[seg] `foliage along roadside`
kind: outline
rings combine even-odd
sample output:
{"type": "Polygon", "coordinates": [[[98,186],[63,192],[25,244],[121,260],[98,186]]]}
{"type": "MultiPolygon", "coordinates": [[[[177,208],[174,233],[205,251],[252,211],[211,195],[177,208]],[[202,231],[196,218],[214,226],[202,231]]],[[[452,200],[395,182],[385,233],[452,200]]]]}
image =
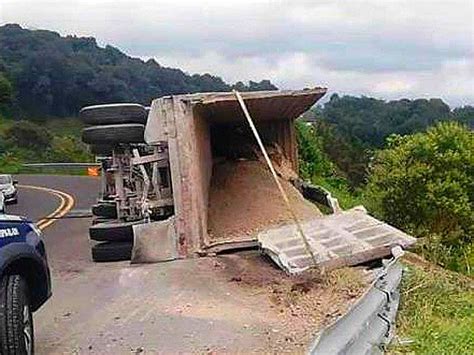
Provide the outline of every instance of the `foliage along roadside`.
{"type": "Polygon", "coordinates": [[[406,136],[393,135],[388,139],[387,148],[374,152],[374,158],[368,171],[368,184],[354,189],[325,152],[316,125],[300,122],[297,126],[301,175],[306,179],[324,187],[340,200],[341,206],[345,209],[361,204],[365,205],[372,214],[419,238],[418,252],[439,265],[470,275],[474,275],[474,245],[473,241],[474,227],[474,140],[472,131],[458,122],[440,122],[425,132],[406,136]]]}
{"type": "MultiPolygon", "coordinates": [[[[14,174],[22,172],[41,172],[44,170],[33,170],[24,168],[22,164],[28,162],[84,162],[93,161],[93,157],[88,151],[87,147],[80,139],[79,134],[82,127],[77,119],[66,120],[62,118],[63,124],[57,126],[55,121],[51,120],[42,125],[29,121],[13,121],[0,118],[0,171],[4,173],[9,173],[14,174]]],[[[69,170],[53,170],[49,169],[45,172],[52,173],[66,173],[81,174],[83,171],[69,170]]]]}
{"type": "Polygon", "coordinates": [[[450,269],[473,275],[474,261],[474,153],[474,135],[472,131],[456,122],[443,122],[431,127],[424,133],[419,133],[408,136],[391,136],[386,148],[377,152],[370,170],[369,181],[365,191],[367,206],[376,216],[418,237],[423,238],[419,251],[433,261],[450,269]]]}
{"type": "Polygon", "coordinates": [[[474,282],[469,278],[433,265],[412,254],[408,253],[402,260],[407,267],[402,280],[400,306],[397,317],[396,334],[393,344],[388,350],[388,354],[414,353],[419,354],[474,354],[474,338],[472,332],[474,328],[474,282]]]}

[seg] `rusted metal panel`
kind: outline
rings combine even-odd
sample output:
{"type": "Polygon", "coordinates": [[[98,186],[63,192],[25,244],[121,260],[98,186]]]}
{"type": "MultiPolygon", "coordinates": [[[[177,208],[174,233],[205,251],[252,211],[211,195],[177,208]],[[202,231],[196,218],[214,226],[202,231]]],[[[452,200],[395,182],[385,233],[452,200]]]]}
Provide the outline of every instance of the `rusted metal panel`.
{"type": "MultiPolygon", "coordinates": [[[[337,267],[353,265],[390,255],[392,248],[398,245],[405,249],[413,245],[416,239],[397,229],[368,215],[364,210],[354,209],[338,214],[330,215],[303,223],[302,227],[308,239],[319,266],[328,269],[337,267]]],[[[257,237],[262,250],[269,255],[277,264],[290,273],[298,273],[313,266],[312,260],[295,228],[292,224],[261,232],[257,237]]]]}

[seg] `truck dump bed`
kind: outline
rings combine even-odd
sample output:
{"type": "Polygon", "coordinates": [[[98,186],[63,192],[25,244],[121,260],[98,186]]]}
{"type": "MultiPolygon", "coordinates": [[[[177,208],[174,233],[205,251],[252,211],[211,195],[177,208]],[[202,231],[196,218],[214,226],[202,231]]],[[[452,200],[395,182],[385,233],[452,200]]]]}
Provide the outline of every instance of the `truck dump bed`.
{"type": "MultiPolygon", "coordinates": [[[[233,93],[206,93],[163,97],[153,101],[145,132],[145,141],[151,145],[164,143],[168,145],[175,212],[175,216],[165,222],[169,224],[162,238],[166,238],[166,245],[176,247],[174,255],[181,258],[188,257],[205,251],[218,245],[254,245],[258,242],[281,264],[291,271],[305,269],[306,252],[294,240],[293,225],[267,168],[263,163],[256,144],[236,98],[233,93]]],[[[294,208],[311,236],[312,246],[321,263],[338,266],[360,262],[390,254],[390,248],[395,245],[410,246],[414,239],[363,213],[345,213],[340,216],[324,217],[315,206],[304,198],[294,185],[297,180],[298,162],[294,120],[316,103],[326,92],[325,87],[296,91],[272,91],[241,93],[245,102],[294,208]]]]}

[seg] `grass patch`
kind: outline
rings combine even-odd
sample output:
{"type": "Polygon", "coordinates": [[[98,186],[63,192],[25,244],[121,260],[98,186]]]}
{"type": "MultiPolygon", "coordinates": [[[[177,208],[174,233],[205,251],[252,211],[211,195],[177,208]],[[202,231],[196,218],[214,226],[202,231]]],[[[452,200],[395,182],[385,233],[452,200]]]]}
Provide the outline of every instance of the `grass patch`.
{"type": "Polygon", "coordinates": [[[420,257],[410,256],[406,262],[408,269],[403,279],[401,291],[401,303],[397,321],[397,339],[410,340],[406,345],[395,345],[390,348],[390,353],[396,354],[405,353],[428,354],[474,354],[474,281],[467,277],[441,268],[425,262],[420,262],[420,257]]]}
{"type": "Polygon", "coordinates": [[[71,136],[80,137],[84,125],[78,117],[72,117],[70,118],[53,118],[49,119],[44,122],[45,126],[53,135],[60,136],[71,136]]]}

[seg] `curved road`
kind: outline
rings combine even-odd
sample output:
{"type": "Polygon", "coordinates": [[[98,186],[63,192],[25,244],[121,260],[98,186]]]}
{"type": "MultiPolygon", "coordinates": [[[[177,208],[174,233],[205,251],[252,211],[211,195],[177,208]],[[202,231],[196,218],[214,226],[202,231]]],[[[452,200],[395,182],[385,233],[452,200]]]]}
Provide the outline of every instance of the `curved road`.
{"type": "MultiPolygon", "coordinates": [[[[191,259],[158,264],[133,266],[127,262],[109,263],[92,263],[90,256],[90,248],[87,231],[91,218],[59,219],[43,231],[53,280],[53,296],[35,315],[36,350],[38,354],[88,353],[111,354],[150,353],[241,352],[271,352],[280,341],[285,342],[281,332],[275,332],[275,323],[268,324],[267,310],[254,294],[245,293],[235,282],[230,282],[224,267],[219,273],[218,260],[210,258],[191,259]]],[[[35,176],[21,175],[16,177],[21,185],[41,186],[63,191],[73,196],[75,201],[73,210],[87,210],[95,201],[98,189],[98,178],[65,176],[35,176]]],[[[59,198],[46,192],[20,187],[19,205],[6,207],[8,212],[27,216],[36,221],[51,213],[60,202],[59,198]]]]}
{"type": "MultiPolygon", "coordinates": [[[[19,183],[19,192],[18,205],[7,205],[7,213],[22,215],[27,217],[33,221],[37,222],[55,210],[61,202],[58,197],[45,191],[22,187],[27,186],[45,187],[65,192],[74,198],[73,210],[80,210],[89,209],[96,199],[99,183],[99,179],[82,176],[51,176],[29,175],[15,176],[19,183]]],[[[45,243],[47,248],[49,259],[53,272],[58,272],[62,274],[69,269],[75,270],[90,262],[90,249],[86,231],[90,222],[88,218],[80,219],[60,219],[44,230],[45,236],[45,243]]]]}

